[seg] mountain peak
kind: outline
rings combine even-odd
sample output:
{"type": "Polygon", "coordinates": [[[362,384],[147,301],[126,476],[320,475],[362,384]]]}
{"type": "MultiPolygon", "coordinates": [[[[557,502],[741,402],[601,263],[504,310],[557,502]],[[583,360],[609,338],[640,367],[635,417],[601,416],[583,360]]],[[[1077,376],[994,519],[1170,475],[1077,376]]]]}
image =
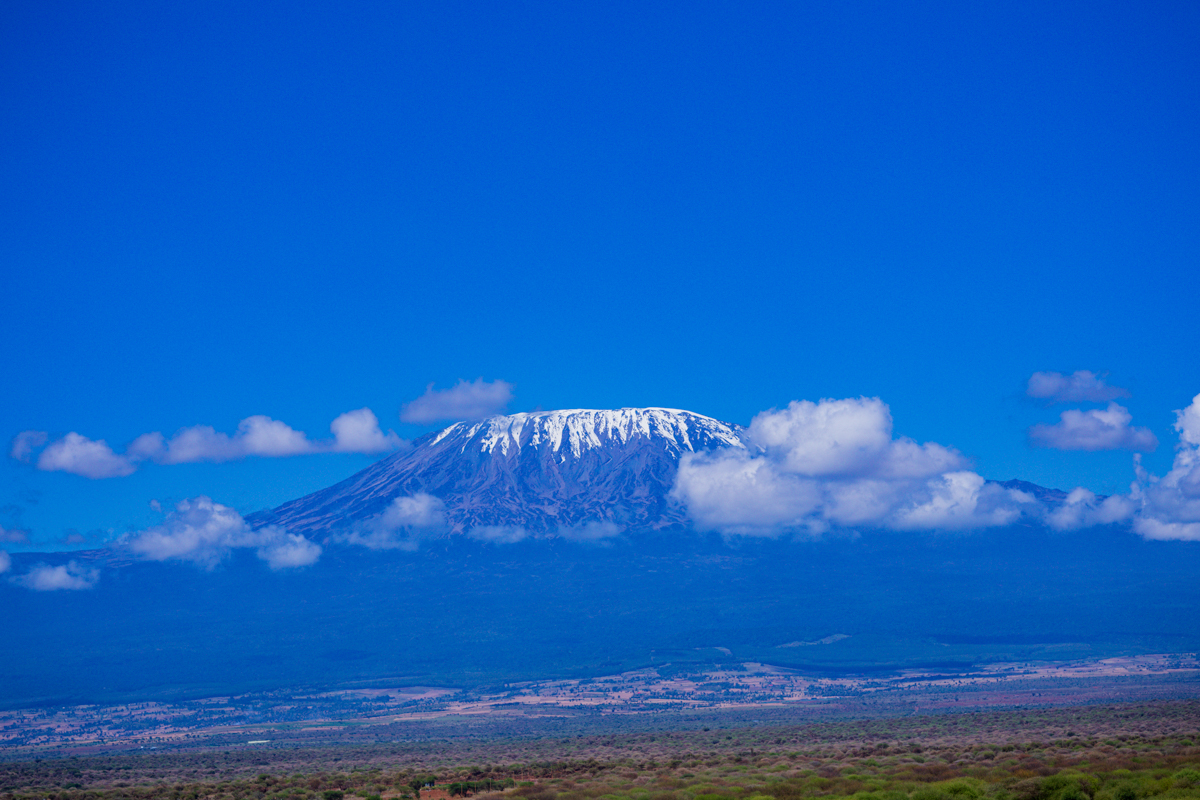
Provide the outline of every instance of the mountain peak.
{"type": "Polygon", "coordinates": [[[686,453],[745,446],[743,428],[689,411],[665,408],[626,408],[610,410],[582,409],[542,411],[496,416],[477,422],[460,422],[417,440],[411,449],[392,455],[332,487],[253,516],[254,525],[279,524],[294,532],[317,536],[369,524],[399,498],[428,493],[444,502],[447,526],[453,533],[491,526],[518,526],[529,531],[551,531],[594,522],[606,522],[629,528],[659,529],[687,522],[681,510],[667,501],[681,457],[686,453]]]}

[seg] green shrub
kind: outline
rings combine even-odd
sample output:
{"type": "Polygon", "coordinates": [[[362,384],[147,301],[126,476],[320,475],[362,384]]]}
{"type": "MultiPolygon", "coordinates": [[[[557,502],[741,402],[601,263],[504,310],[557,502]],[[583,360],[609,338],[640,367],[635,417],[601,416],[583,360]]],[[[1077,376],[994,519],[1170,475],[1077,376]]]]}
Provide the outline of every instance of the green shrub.
{"type": "Polygon", "coordinates": [[[1173,776],[1173,788],[1200,788],[1200,770],[1190,767],[1186,767],[1176,772],[1173,776]]]}

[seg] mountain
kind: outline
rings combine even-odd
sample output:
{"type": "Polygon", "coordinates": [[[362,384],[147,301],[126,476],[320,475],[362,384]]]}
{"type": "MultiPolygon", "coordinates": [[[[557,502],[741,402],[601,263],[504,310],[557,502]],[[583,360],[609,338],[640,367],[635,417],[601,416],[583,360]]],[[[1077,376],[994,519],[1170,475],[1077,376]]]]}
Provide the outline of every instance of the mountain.
{"type": "MultiPolygon", "coordinates": [[[[303,568],[274,570],[249,547],[234,547],[216,564],[146,561],[120,545],[88,553],[14,553],[11,575],[69,566],[96,576],[92,589],[34,592],[14,580],[0,580],[1,706],[212,696],[283,687],[435,685],[472,686],[702,662],[759,662],[808,671],[865,674],[919,667],[958,669],[970,665],[1200,650],[1200,549],[1192,542],[1147,540],[1115,525],[1060,533],[1032,518],[959,535],[869,528],[852,535],[729,539],[691,529],[668,499],[680,460],[688,453],[751,446],[743,428],[683,410],[651,409],[540,411],[453,425],[329,488],[248,518],[255,525],[277,524],[325,543],[319,561],[303,568]],[[516,536],[509,542],[468,535],[427,536],[415,547],[364,548],[337,534],[368,527],[402,498],[423,492],[440,498],[451,531],[506,524],[545,534],[598,519],[677,535],[611,537],[602,548],[568,535],[516,536]]],[[[1016,480],[1001,485],[1032,495],[1047,506],[1063,502],[1065,494],[1016,480]]]]}
{"type": "Polygon", "coordinates": [[[296,533],[317,536],[365,522],[382,513],[395,499],[423,492],[439,498],[446,504],[446,519],[452,533],[482,526],[520,526],[531,532],[543,532],[600,521],[637,529],[657,530],[686,523],[682,511],[667,502],[679,461],[685,453],[746,446],[744,428],[688,411],[662,408],[625,408],[616,410],[561,410],[497,416],[475,423],[458,423],[417,440],[411,449],[387,457],[336,485],[249,517],[253,525],[279,524],[296,533]]]}

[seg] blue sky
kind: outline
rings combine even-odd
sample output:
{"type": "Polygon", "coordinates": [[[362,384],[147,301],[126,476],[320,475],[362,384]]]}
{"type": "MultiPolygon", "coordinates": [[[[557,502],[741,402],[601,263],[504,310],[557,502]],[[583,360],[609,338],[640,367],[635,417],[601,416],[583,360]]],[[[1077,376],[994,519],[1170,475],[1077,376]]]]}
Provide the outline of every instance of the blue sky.
{"type": "MultiPolygon", "coordinates": [[[[119,451],[142,434],[204,424],[230,434],[244,418],[263,414],[319,439],[343,412],[367,407],[405,439],[437,426],[401,422],[397,412],[427,390],[481,377],[514,385],[510,408],[678,406],[746,425],[756,413],[800,399],[879,397],[890,406],[897,433],[958,448],[984,477],[1122,491],[1133,477],[1130,449],[1079,451],[1030,446],[1030,426],[1055,423],[1064,409],[1103,410],[1105,402],[1050,403],[1025,393],[1033,372],[1091,370],[1128,393],[1116,401],[1159,442],[1143,463],[1161,474],[1172,467],[1175,413],[1200,392],[1196,281],[1200,223],[1200,9],[1188,3],[496,4],[209,4],[8,2],[0,12],[3,109],[0,209],[5,385],[0,400],[4,439],[28,430],[101,439],[119,451]]],[[[129,476],[94,480],[5,457],[0,473],[0,527],[29,533],[7,549],[62,549],[67,534],[142,528],[157,517],[151,506],[205,494],[245,513],[327,486],[379,456],[327,452],[211,463],[147,464],[129,476]]]]}

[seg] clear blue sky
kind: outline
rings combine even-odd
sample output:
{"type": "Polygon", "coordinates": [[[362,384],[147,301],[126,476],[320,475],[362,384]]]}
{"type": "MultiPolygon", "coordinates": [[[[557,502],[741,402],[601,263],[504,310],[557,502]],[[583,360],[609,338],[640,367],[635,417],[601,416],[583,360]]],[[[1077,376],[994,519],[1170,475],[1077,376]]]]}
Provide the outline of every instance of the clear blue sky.
{"type": "MultiPolygon", "coordinates": [[[[264,414],[318,437],[339,413],[367,406],[405,438],[424,432],[396,415],[428,385],[483,377],[515,384],[514,409],[659,405],[686,408],[737,423],[794,399],[878,396],[891,406],[897,433],[959,448],[985,477],[1112,492],[1132,480],[1131,453],[1031,449],[1025,431],[1065,410],[1024,397],[1034,371],[1099,371],[1132,394],[1119,402],[1161,442],[1145,463],[1162,474],[1171,464],[1174,413],[1199,392],[1200,8],[1195,3],[1035,2],[927,3],[68,3],[12,0],[0,8],[0,253],[4,306],[0,435],[77,432],[120,449],[140,434],[204,424],[229,432],[250,415],[264,414]]],[[[204,494],[246,513],[333,483],[370,462],[369,455],[320,455],[145,467],[129,477],[93,480],[5,459],[0,470],[0,525],[28,530],[37,549],[56,547],[67,531],[124,531],[155,519],[149,505],[204,494]]]]}

